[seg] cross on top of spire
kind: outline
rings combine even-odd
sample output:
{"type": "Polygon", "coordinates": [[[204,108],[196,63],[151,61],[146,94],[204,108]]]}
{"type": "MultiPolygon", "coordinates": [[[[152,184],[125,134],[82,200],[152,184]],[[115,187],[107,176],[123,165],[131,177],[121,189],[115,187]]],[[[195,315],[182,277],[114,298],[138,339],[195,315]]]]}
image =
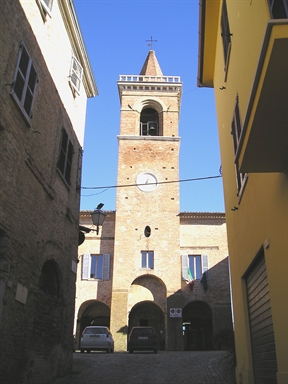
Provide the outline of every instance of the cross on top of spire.
{"type": "Polygon", "coordinates": [[[146,40],[146,42],[150,42],[148,44],[148,46],[152,47],[153,43],[153,42],[157,42],[157,40],[153,40],[152,37],[152,35],[150,40],[146,40]]]}

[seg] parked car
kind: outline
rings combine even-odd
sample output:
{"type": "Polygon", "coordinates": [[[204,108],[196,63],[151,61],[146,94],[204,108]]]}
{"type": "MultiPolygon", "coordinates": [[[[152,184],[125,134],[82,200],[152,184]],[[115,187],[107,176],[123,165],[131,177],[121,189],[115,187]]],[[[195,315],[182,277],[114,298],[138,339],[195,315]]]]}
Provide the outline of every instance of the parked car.
{"type": "Polygon", "coordinates": [[[139,326],[137,327],[133,327],[129,335],[128,342],[128,349],[129,353],[133,353],[135,351],[142,351],[144,350],[148,351],[150,350],[155,352],[153,353],[157,353],[157,336],[153,327],[143,326],[139,326]]]}
{"type": "Polygon", "coordinates": [[[110,331],[107,327],[101,326],[87,326],[82,333],[80,343],[80,350],[82,354],[85,350],[89,353],[91,350],[98,351],[105,350],[107,353],[114,352],[114,341],[112,335],[110,331]]]}

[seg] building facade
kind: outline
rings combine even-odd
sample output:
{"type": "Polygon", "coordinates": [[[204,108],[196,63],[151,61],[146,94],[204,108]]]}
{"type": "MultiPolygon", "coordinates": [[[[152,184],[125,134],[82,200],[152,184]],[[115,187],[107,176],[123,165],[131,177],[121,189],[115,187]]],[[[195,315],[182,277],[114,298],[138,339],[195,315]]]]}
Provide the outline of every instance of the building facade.
{"type": "Polygon", "coordinates": [[[0,371],[1,383],[31,383],[44,384],[59,376],[69,372],[72,363],[73,349],[73,320],[77,257],[82,150],[87,99],[98,93],[72,2],[67,0],[61,1],[44,0],[26,1],[5,1],[1,3],[0,23],[1,27],[0,46],[0,266],[0,371]]]}
{"type": "MultiPolygon", "coordinates": [[[[107,216],[98,235],[93,232],[87,234],[84,242],[79,248],[79,261],[77,275],[75,326],[78,346],[81,333],[85,326],[92,324],[104,324],[110,327],[115,340],[115,349],[127,351],[127,335],[134,325],[149,325],[154,327],[158,335],[158,350],[211,349],[221,347],[219,336],[225,330],[231,332],[232,326],[231,315],[225,214],[221,213],[179,213],[179,150],[180,140],[178,128],[181,100],[182,84],[178,76],[164,76],[153,50],[150,50],[139,75],[121,75],[118,84],[121,107],[119,145],[116,212],[106,212],[107,216]],[[188,267],[194,277],[188,277],[188,267]]],[[[91,212],[80,213],[80,224],[85,227],[92,228],[91,212]]]]}
{"type": "Polygon", "coordinates": [[[287,330],[288,318],[287,310],[288,296],[287,262],[288,252],[288,180],[287,175],[288,153],[287,149],[288,137],[287,129],[288,123],[287,105],[288,95],[288,4],[286,0],[270,1],[242,1],[222,0],[217,1],[203,0],[200,5],[200,29],[198,86],[214,87],[217,112],[225,200],[234,310],[237,366],[236,371],[237,383],[274,383],[283,384],[288,382],[288,334],[287,330]]]}

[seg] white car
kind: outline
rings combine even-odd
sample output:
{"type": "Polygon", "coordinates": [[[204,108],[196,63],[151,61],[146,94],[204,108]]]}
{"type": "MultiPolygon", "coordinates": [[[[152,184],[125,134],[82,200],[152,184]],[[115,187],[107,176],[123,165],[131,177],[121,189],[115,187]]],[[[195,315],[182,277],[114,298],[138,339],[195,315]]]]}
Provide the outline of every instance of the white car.
{"type": "Polygon", "coordinates": [[[86,350],[89,353],[91,350],[98,351],[104,350],[108,353],[114,353],[114,341],[112,335],[110,331],[107,327],[101,326],[87,326],[84,330],[81,337],[80,346],[81,354],[86,350]]]}

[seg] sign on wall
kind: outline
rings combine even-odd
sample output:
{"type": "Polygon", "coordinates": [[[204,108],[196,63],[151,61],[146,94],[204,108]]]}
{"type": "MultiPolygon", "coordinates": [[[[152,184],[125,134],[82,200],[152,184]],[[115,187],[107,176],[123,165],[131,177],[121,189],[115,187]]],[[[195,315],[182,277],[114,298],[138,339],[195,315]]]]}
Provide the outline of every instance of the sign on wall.
{"type": "Polygon", "coordinates": [[[170,317],[182,317],[182,309],[180,308],[170,308],[170,317]]]}

